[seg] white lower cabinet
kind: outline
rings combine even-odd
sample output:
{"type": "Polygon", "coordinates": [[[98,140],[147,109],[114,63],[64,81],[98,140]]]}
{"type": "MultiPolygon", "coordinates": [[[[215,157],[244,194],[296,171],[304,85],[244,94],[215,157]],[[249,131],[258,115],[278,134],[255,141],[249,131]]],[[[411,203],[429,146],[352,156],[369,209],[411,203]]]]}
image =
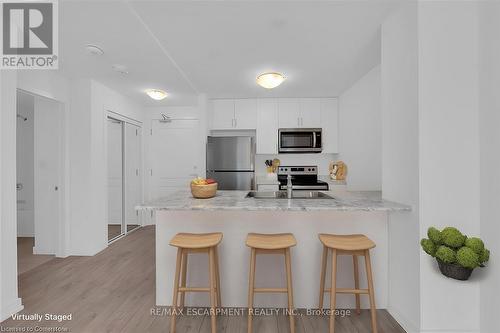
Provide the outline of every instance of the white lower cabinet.
{"type": "Polygon", "coordinates": [[[257,191],[278,191],[279,189],[279,185],[261,184],[257,184],[257,191]]]}

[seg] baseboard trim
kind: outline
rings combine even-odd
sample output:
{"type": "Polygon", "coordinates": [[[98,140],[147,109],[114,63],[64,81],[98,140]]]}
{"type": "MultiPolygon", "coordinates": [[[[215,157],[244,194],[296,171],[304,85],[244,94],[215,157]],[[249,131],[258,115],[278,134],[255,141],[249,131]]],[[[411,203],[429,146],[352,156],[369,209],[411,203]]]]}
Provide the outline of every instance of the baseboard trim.
{"type": "Polygon", "coordinates": [[[2,322],[12,316],[12,314],[16,313],[22,310],[23,310],[24,306],[22,305],[22,301],[20,298],[16,298],[16,299],[5,307],[5,309],[2,308],[1,311],[0,318],[0,322],[2,322]]]}
{"type": "Polygon", "coordinates": [[[421,333],[421,332],[416,325],[409,320],[403,315],[398,311],[393,308],[389,307],[388,306],[387,310],[389,313],[399,324],[407,333],[421,333]]]}

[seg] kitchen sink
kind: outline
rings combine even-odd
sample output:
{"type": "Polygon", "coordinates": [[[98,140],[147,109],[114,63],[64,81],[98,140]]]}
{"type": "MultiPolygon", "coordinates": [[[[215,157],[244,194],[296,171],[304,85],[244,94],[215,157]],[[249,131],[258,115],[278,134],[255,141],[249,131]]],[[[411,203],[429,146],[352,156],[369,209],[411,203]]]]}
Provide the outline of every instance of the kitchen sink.
{"type": "MultiPolygon", "coordinates": [[[[245,198],[266,199],[287,199],[287,191],[249,191],[245,198]]],[[[334,198],[322,192],[316,191],[299,191],[297,190],[292,192],[292,199],[332,199],[334,198]]]]}

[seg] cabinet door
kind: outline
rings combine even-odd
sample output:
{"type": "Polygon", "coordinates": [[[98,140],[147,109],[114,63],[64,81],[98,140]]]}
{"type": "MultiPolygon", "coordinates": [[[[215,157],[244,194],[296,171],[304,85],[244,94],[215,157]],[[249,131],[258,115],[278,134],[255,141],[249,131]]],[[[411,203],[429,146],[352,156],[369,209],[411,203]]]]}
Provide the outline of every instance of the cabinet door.
{"type": "Polygon", "coordinates": [[[321,99],[317,98],[301,98],[299,102],[300,108],[300,127],[309,128],[322,128],[321,111],[321,99]]]}
{"type": "Polygon", "coordinates": [[[227,99],[223,99],[219,100],[212,100],[212,116],[211,129],[230,129],[234,128],[234,115],[235,107],[234,100],[227,99]]]}
{"type": "Polygon", "coordinates": [[[257,99],[237,99],[234,103],[235,117],[234,128],[239,129],[256,129],[257,121],[257,99]]]}
{"type": "Polygon", "coordinates": [[[256,141],[256,150],[257,154],[277,154],[278,128],[279,119],[278,112],[278,105],[275,99],[260,99],[257,103],[257,118],[256,141]]]}
{"type": "Polygon", "coordinates": [[[325,98],[321,100],[321,113],[323,133],[323,153],[338,153],[338,98],[325,98]]]}
{"type": "Polygon", "coordinates": [[[284,98],[278,100],[279,124],[279,128],[296,128],[300,127],[300,110],[299,103],[298,99],[292,98],[284,98]]]}

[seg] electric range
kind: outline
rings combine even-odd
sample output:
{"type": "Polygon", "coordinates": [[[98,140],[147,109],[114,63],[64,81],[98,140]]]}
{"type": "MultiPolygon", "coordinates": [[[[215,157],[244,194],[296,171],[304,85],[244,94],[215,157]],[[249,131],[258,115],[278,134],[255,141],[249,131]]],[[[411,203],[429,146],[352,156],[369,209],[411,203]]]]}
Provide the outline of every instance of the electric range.
{"type": "Polygon", "coordinates": [[[323,191],[328,191],[329,187],[328,183],[320,180],[318,180],[318,170],[317,166],[280,166],[277,173],[278,177],[278,181],[280,182],[279,189],[282,190],[287,190],[287,178],[289,174],[291,176],[292,186],[292,190],[323,191]]]}

